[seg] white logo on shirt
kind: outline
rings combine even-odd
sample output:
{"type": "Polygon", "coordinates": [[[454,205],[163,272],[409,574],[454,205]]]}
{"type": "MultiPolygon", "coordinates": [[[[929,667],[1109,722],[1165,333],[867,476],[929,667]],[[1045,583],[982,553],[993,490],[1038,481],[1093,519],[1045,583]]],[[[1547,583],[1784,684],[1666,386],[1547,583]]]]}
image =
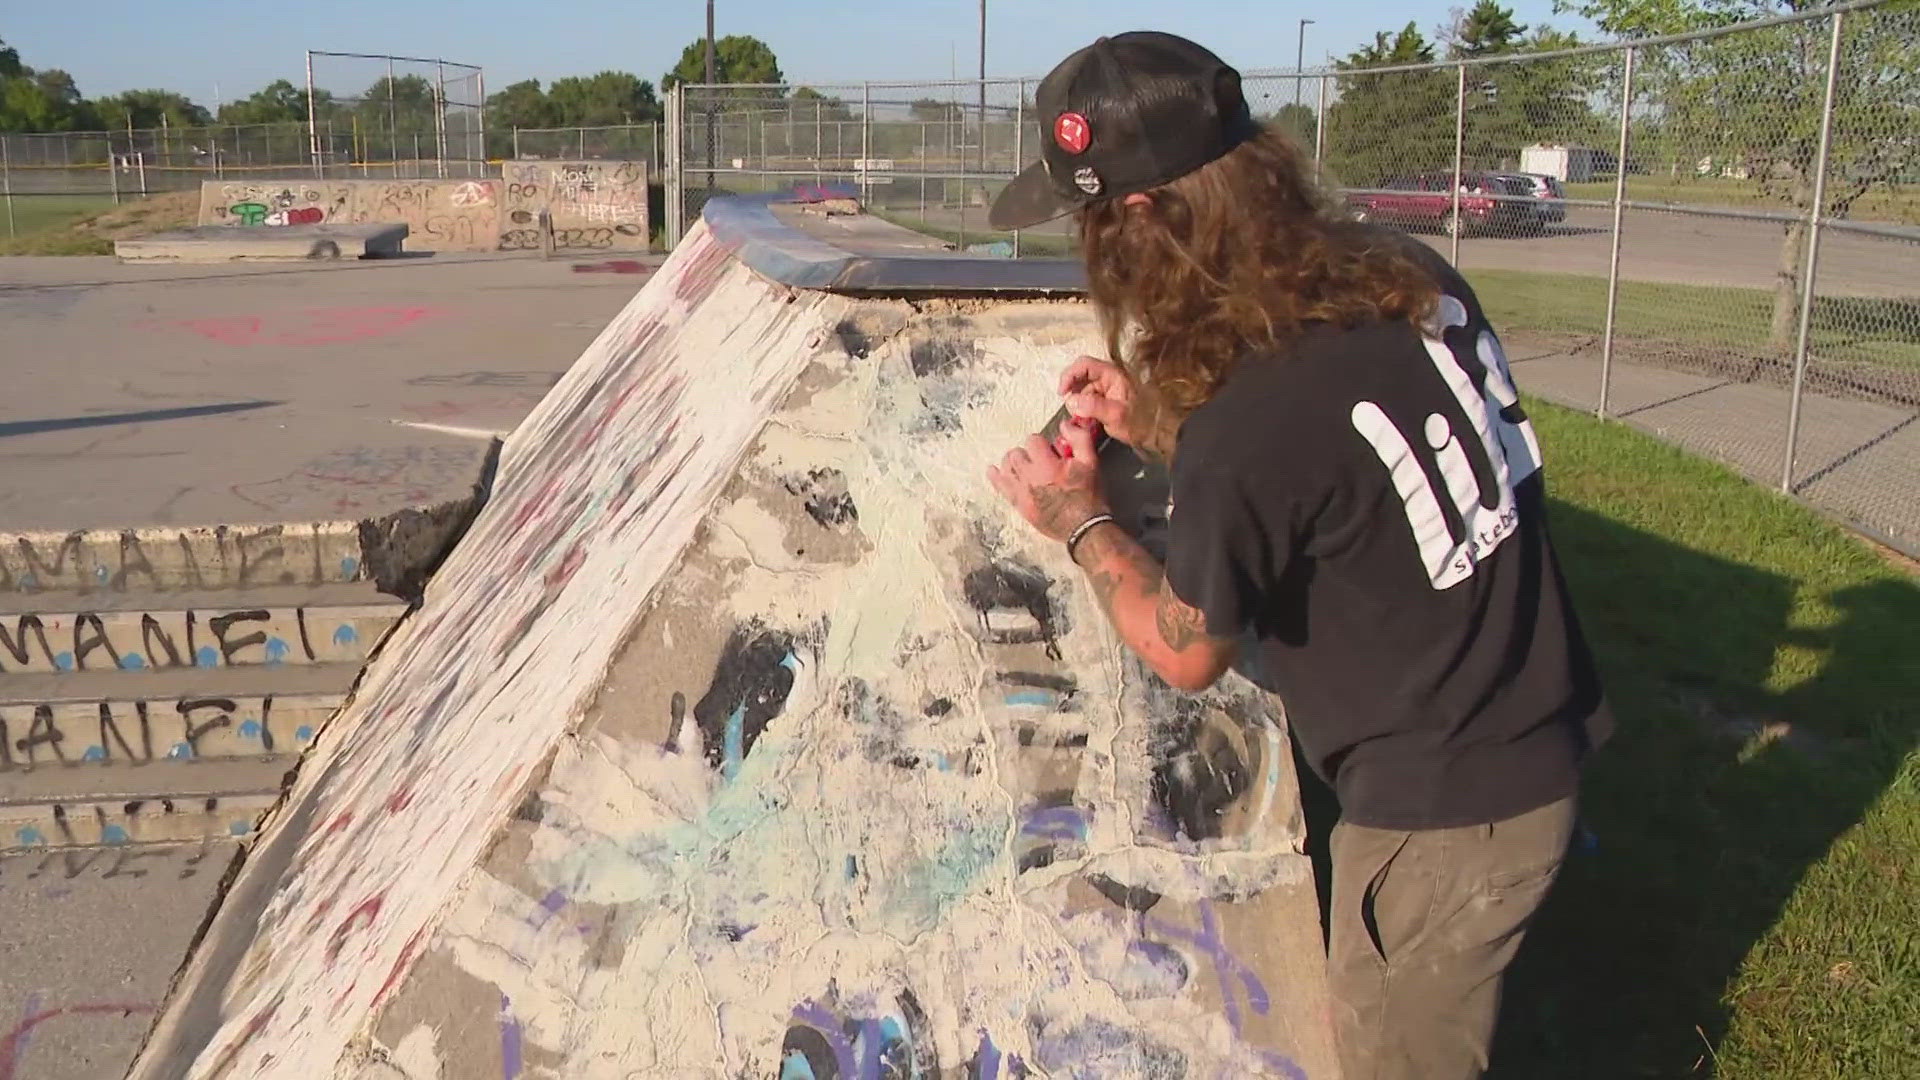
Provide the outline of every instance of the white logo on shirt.
{"type": "Polygon", "coordinates": [[[1426,351],[1473,429],[1467,441],[1440,412],[1427,415],[1419,440],[1411,441],[1375,402],[1361,400],[1352,407],[1351,422],[1388,469],[1433,588],[1442,591],[1470,577],[1479,561],[1490,555],[1519,525],[1513,487],[1540,469],[1541,455],[1531,423],[1518,413],[1518,399],[1501,346],[1490,329],[1481,331],[1475,346],[1485,373],[1483,393],[1476,391],[1464,364],[1440,338],[1446,328],[1468,325],[1465,306],[1454,297],[1442,295],[1435,324],[1422,336],[1426,351]],[[1457,536],[1443,507],[1450,503],[1465,534],[1457,536]],[[1441,478],[1445,490],[1436,492],[1429,478],[1430,469],[1441,478]]]}

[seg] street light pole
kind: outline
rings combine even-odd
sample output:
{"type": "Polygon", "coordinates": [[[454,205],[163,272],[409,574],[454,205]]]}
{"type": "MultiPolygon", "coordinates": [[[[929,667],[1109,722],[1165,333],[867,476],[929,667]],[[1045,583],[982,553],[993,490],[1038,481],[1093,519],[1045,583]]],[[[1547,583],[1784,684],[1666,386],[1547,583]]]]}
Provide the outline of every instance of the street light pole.
{"type": "Polygon", "coordinates": [[[1303,70],[1304,64],[1304,34],[1306,26],[1316,21],[1304,18],[1299,20],[1296,62],[1296,94],[1295,105],[1301,104],[1303,70]]]}
{"type": "Polygon", "coordinates": [[[705,81],[710,85],[715,84],[714,0],[707,0],[706,5],[705,73],[705,81]]]}

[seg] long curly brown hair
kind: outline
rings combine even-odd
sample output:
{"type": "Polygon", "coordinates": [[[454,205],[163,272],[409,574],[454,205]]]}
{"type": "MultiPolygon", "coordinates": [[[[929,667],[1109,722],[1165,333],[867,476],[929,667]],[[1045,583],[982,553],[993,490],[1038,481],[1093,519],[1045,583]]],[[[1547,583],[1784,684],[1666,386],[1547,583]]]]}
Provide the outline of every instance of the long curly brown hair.
{"type": "Polygon", "coordinates": [[[1177,424],[1215,392],[1233,365],[1252,354],[1285,357],[1293,341],[1314,324],[1353,326],[1375,321],[1423,322],[1435,307],[1439,286],[1394,233],[1352,221],[1314,178],[1312,166],[1289,138],[1268,126],[1214,162],[1150,192],[1151,205],[1129,205],[1115,197],[1079,211],[1080,246],[1110,354],[1143,388],[1135,427],[1152,434],[1148,447],[1169,454],[1177,424]]]}

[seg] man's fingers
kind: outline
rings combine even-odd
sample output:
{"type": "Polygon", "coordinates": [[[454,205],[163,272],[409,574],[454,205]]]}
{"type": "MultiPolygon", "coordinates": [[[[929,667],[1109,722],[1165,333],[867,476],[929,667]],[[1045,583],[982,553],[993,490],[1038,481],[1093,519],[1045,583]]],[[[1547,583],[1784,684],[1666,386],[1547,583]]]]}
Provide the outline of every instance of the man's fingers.
{"type": "Polygon", "coordinates": [[[1064,395],[1090,387],[1109,388],[1124,382],[1125,377],[1117,366],[1108,361],[1085,355],[1079,357],[1063,371],[1059,383],[1059,393],[1064,395]]]}
{"type": "Polygon", "coordinates": [[[1036,433],[1028,436],[1021,447],[1032,465],[1054,459],[1059,456],[1053,447],[1045,437],[1036,433]]]}
{"type": "Polygon", "coordinates": [[[1124,404],[1099,393],[1069,393],[1063,402],[1071,416],[1097,421],[1106,427],[1113,428],[1122,426],[1127,411],[1124,404]]]}
{"type": "Polygon", "coordinates": [[[1094,462],[1097,458],[1092,425],[1085,423],[1068,422],[1062,425],[1061,433],[1071,453],[1067,455],[1078,462],[1094,462]]]}

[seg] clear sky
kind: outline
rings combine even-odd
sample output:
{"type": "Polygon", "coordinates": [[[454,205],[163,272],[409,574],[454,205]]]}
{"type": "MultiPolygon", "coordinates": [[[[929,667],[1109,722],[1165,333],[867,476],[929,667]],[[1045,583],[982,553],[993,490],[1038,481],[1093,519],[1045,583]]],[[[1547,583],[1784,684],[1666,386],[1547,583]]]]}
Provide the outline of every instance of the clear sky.
{"type": "MultiPolygon", "coordinates": [[[[657,82],[687,43],[705,32],[703,0],[325,0],[289,8],[199,0],[97,0],[79,10],[58,2],[0,2],[0,35],[30,66],[66,68],[89,97],[153,86],[177,90],[204,104],[240,97],[278,77],[302,84],[305,49],[442,57],[483,66],[489,91],[519,80],[620,69],[657,82]]],[[[1330,4],[1284,4],[1258,0],[988,0],[988,73],[992,76],[1039,76],[1068,52],[1101,35],[1132,29],[1160,29],[1188,35],[1243,69],[1292,66],[1300,17],[1314,18],[1305,38],[1308,65],[1349,52],[1378,30],[1396,29],[1412,19],[1429,35],[1462,0],[1359,0],[1330,4]]],[[[816,82],[947,78],[955,61],[962,76],[977,70],[978,0],[717,0],[716,33],[750,34],[769,42],[793,82],[816,82]]],[[[1550,0],[1509,0],[1519,21],[1594,32],[1574,16],[1554,15],[1550,0]]],[[[345,93],[361,89],[383,73],[369,66],[321,73],[320,85],[345,93]]]]}

